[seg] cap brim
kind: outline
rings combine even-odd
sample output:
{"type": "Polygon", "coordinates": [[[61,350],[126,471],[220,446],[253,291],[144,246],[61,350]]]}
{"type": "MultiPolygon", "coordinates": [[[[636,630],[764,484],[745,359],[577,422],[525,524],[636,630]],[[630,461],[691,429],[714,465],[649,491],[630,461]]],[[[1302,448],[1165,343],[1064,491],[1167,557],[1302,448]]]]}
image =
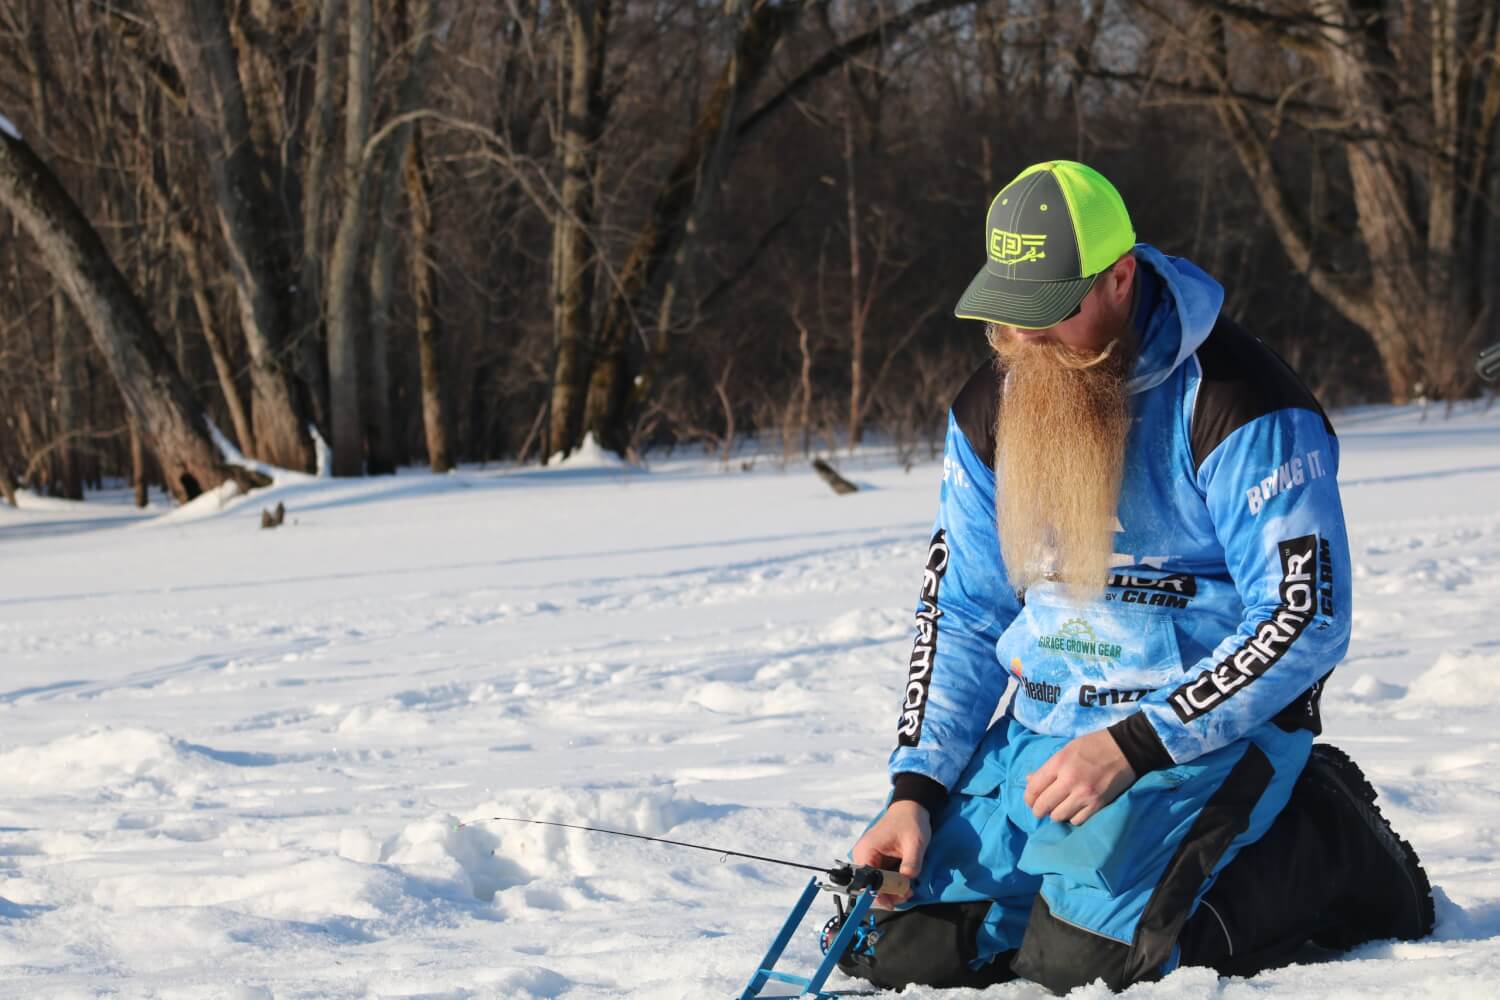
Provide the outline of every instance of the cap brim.
{"type": "Polygon", "coordinates": [[[1010,278],[991,272],[988,264],[978,272],[961,297],[954,310],[956,318],[985,321],[1025,329],[1044,329],[1057,324],[1072,313],[1095,282],[1097,275],[1049,281],[1041,281],[1010,278]]]}

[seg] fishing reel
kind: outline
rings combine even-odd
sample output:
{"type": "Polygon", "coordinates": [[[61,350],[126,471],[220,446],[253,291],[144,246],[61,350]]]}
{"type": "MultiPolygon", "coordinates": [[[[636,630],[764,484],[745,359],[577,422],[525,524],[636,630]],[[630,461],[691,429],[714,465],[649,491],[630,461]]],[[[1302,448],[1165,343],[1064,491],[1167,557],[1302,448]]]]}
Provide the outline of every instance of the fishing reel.
{"type": "MultiPolygon", "coordinates": [[[[823,955],[828,955],[844,926],[853,914],[853,905],[846,909],[843,897],[856,898],[866,892],[874,894],[887,893],[899,896],[906,896],[911,890],[910,880],[898,873],[869,866],[838,863],[829,869],[819,887],[833,894],[837,913],[825,923],[819,935],[819,945],[823,955]]],[[[835,956],[835,960],[851,955],[873,956],[879,933],[872,913],[865,907],[851,938],[842,952],[835,956]]]]}
{"type": "MultiPolygon", "coordinates": [[[[853,931],[853,935],[842,952],[834,956],[835,962],[853,954],[870,958],[874,956],[875,945],[880,935],[872,912],[866,912],[853,931]]],[[[834,896],[837,913],[826,922],[819,933],[819,949],[824,956],[829,955],[843,928],[851,916],[852,908],[846,910],[841,896],[834,896]]]]}
{"type": "Polygon", "coordinates": [[[761,991],[772,982],[798,987],[796,994],[778,994],[824,1000],[837,996],[851,995],[846,991],[825,991],[824,984],[841,959],[848,957],[872,958],[880,932],[871,913],[877,895],[885,893],[904,898],[911,890],[911,880],[899,873],[868,866],[837,862],[809,881],[801,896],[739,999],[744,1000],[769,996],[761,991]],[[833,893],[837,913],[824,924],[817,935],[823,959],[809,977],[777,970],[775,966],[820,892],[833,893]]]}

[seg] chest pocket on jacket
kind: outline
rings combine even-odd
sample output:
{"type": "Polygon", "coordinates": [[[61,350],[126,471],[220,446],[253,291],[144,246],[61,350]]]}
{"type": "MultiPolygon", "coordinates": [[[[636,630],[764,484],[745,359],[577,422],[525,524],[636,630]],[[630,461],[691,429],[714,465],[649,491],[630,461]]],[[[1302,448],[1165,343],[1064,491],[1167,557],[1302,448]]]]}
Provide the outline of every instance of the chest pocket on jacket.
{"type": "Polygon", "coordinates": [[[1182,672],[1181,654],[1171,619],[1163,614],[1111,604],[1074,605],[1054,604],[1032,591],[1020,615],[997,641],[997,656],[1021,684],[1014,703],[1017,717],[1026,720],[1048,719],[1054,724],[1035,727],[1059,735],[1096,729],[1103,722],[1092,709],[1114,709],[1122,715],[1134,710],[1135,704],[1149,692],[1179,679],[1182,672]]]}

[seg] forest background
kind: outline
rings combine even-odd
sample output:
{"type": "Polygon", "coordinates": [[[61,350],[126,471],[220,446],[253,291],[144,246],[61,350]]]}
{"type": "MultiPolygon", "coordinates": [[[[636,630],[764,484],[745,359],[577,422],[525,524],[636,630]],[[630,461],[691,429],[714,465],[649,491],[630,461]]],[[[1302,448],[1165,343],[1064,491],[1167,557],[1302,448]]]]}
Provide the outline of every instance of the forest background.
{"type": "Polygon", "coordinates": [[[1500,11],[1492,0],[124,0],[0,0],[0,500],[22,487],[71,498],[121,478],[188,499],[229,479],[252,485],[262,464],[313,472],[323,443],[334,475],[386,474],[407,463],[543,462],[594,441],[629,457],[658,446],[707,446],[728,458],[747,436],[786,459],[851,447],[874,432],[911,457],[936,449],[949,398],[987,351],[975,325],[952,318],[951,306],[981,261],[987,201],[1022,166],[1047,158],[1083,159],[1124,193],[1140,239],[1194,260],[1227,286],[1226,310],[1283,355],[1327,405],[1474,396],[1474,353],[1500,337],[1500,11]]]}

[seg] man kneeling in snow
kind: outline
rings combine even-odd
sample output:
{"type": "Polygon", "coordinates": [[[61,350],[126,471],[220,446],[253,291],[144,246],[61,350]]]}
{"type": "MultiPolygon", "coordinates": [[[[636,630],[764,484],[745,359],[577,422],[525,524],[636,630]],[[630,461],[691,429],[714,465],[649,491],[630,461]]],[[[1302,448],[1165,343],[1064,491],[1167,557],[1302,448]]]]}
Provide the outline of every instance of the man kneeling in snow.
{"type": "Polygon", "coordinates": [[[1123,201],[1108,180],[1082,164],[1054,160],[1025,170],[991,202],[985,236],[988,259],[957,305],[957,316],[985,321],[996,359],[970,378],[950,410],[939,514],[926,561],[892,770],[893,800],[852,849],[854,862],[895,867],[918,880],[912,896],[878,917],[873,943],[843,958],[844,971],[882,985],[982,986],[1021,975],[1059,993],[1099,978],[1115,990],[1190,963],[1245,975],[1285,960],[1307,941],[1338,949],[1376,938],[1421,938],[1434,924],[1429,884],[1415,855],[1375,809],[1373,790],[1346,754],[1314,743],[1322,684],[1348,648],[1351,569],[1337,483],[1338,443],[1319,404],[1277,355],[1219,313],[1223,288],[1193,264],[1137,243],[1123,201]],[[1011,676],[1016,695],[992,726],[988,724],[1011,676]]]}

